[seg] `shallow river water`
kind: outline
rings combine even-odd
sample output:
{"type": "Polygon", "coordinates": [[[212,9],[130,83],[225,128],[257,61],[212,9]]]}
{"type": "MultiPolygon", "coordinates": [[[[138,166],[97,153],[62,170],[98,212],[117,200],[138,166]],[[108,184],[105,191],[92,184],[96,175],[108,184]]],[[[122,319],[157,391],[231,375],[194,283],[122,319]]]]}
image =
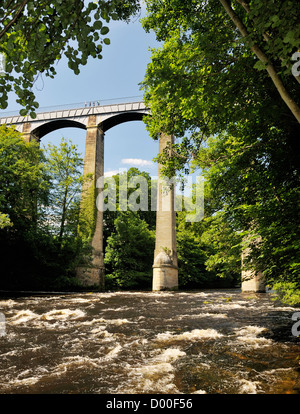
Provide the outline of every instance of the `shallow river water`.
{"type": "Polygon", "coordinates": [[[292,335],[292,314],[298,310],[273,301],[271,294],[246,294],[237,290],[209,290],[186,292],[132,292],[55,294],[0,299],[0,310],[5,320],[5,330],[0,337],[0,394],[18,393],[133,394],[182,394],[204,393],[211,394],[271,394],[300,394],[300,339],[292,335]]]}

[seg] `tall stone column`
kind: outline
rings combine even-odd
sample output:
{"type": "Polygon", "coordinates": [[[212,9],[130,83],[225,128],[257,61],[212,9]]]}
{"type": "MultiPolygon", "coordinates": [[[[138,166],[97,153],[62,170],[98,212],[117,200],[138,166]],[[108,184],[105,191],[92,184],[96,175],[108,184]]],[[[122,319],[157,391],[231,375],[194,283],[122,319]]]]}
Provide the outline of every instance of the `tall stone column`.
{"type": "Polygon", "coordinates": [[[79,278],[84,285],[89,286],[98,286],[104,289],[104,275],[105,277],[104,266],[103,237],[103,211],[97,208],[96,201],[99,190],[96,185],[98,178],[103,176],[104,170],[104,134],[97,124],[97,120],[95,115],[91,115],[88,122],[87,129],[85,152],[84,167],[83,173],[85,177],[90,174],[91,178],[86,180],[83,186],[82,192],[81,211],[81,216],[83,220],[83,231],[90,236],[92,249],[92,262],[90,267],[80,267],[77,273],[79,278]]]}
{"type": "MultiPolygon", "coordinates": [[[[266,292],[265,278],[261,271],[257,271],[257,272],[252,269],[246,269],[248,270],[243,269],[243,267],[245,260],[250,253],[251,249],[247,246],[242,253],[241,261],[242,263],[241,282],[241,288],[242,292],[266,292]]],[[[259,237],[258,237],[256,242],[260,242],[261,238],[259,237]]]]}
{"type": "MultiPolygon", "coordinates": [[[[164,182],[161,172],[161,165],[159,165],[158,177],[157,196],[156,230],[156,240],[154,256],[153,273],[153,283],[152,288],[154,291],[167,289],[174,290],[178,289],[178,269],[176,243],[176,232],[175,227],[176,223],[175,202],[175,191],[174,184],[167,180],[164,182]]],[[[174,137],[162,133],[159,139],[159,153],[162,153],[169,143],[174,143],[174,137]]]]}

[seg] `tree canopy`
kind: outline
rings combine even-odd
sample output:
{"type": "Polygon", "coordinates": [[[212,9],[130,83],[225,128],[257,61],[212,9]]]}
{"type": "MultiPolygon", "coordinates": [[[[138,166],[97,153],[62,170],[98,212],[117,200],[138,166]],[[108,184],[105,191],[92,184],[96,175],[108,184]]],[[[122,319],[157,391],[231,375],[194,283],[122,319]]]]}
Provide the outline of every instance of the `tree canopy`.
{"type": "MultiPolygon", "coordinates": [[[[240,110],[247,115],[252,111],[254,105],[261,105],[256,94],[257,84],[264,90],[265,98],[277,99],[278,95],[285,104],[280,112],[290,112],[299,124],[299,76],[293,76],[292,71],[293,61],[292,56],[300,47],[299,13],[293,2],[286,0],[267,1],[263,2],[257,0],[247,1],[240,0],[200,1],[181,2],[177,0],[146,0],[148,14],[143,23],[146,30],[156,32],[157,39],[164,42],[162,48],[154,52],[153,57],[146,74],[145,85],[151,88],[151,92],[145,96],[153,111],[159,110],[156,98],[163,98],[164,94],[175,102],[168,105],[163,113],[170,111],[170,119],[175,115],[174,124],[185,128],[188,120],[193,124],[199,123],[202,128],[207,124],[217,123],[220,127],[224,126],[224,120],[233,122],[240,117],[240,110]],[[181,120],[176,110],[179,103],[181,107],[181,120]],[[219,114],[221,119],[216,118],[213,114],[219,114]],[[217,109],[221,102],[222,108],[217,109]],[[212,110],[207,109],[212,105],[212,110]]],[[[162,116],[160,125],[168,128],[167,120],[162,116]]]]}
{"type": "Polygon", "coordinates": [[[50,189],[49,196],[50,200],[49,204],[50,208],[46,210],[48,214],[47,221],[51,223],[51,227],[54,234],[57,233],[61,242],[64,234],[72,231],[72,225],[76,227],[78,224],[76,219],[72,218],[72,214],[75,210],[78,214],[79,208],[81,188],[83,181],[82,173],[83,167],[83,160],[78,152],[77,147],[69,141],[63,138],[59,147],[49,143],[45,150],[47,171],[50,179],[50,189]]]}
{"type": "MultiPolygon", "coordinates": [[[[154,139],[162,130],[177,137],[171,152],[171,161],[164,153],[159,159],[167,172],[173,169],[200,168],[207,181],[207,187],[212,195],[212,227],[231,229],[227,238],[224,232],[208,265],[215,266],[222,257],[229,259],[228,242],[240,239],[240,247],[246,247],[245,240],[250,244],[252,253],[249,257],[256,270],[263,270],[269,284],[288,283],[300,289],[299,229],[300,129],[298,114],[299,102],[299,78],[292,68],[294,62],[291,58],[300,46],[299,10],[292,1],[267,0],[263,2],[256,0],[209,1],[146,0],[148,13],[143,23],[146,30],[153,30],[162,46],[152,50],[152,59],[148,66],[143,86],[146,104],[150,106],[152,116],[147,119],[148,130],[154,139]],[[232,237],[233,230],[240,237],[232,237]]],[[[209,229],[205,237],[213,243],[214,236],[209,229]]]]}
{"type": "Polygon", "coordinates": [[[105,261],[107,274],[106,276],[108,284],[111,288],[128,288],[149,289],[151,285],[153,257],[155,242],[154,232],[149,230],[148,225],[145,220],[139,217],[135,212],[129,211],[120,212],[114,222],[115,230],[107,239],[107,243],[105,251],[105,261]]]}
{"type": "Polygon", "coordinates": [[[79,205],[81,173],[80,168],[81,161],[76,150],[72,144],[65,141],[58,147],[52,145],[46,155],[36,141],[25,142],[20,133],[13,128],[5,126],[0,126],[0,247],[2,254],[1,287],[8,289],[45,289],[74,288],[78,286],[78,282],[75,277],[75,269],[82,256],[88,255],[90,248],[77,235],[79,205]]]}
{"type": "Polygon", "coordinates": [[[96,1],[72,0],[65,1],[61,0],[4,0],[1,5],[0,12],[0,51],[6,58],[6,64],[5,73],[0,76],[0,87],[2,93],[0,97],[0,108],[4,109],[7,107],[8,93],[14,90],[18,97],[17,102],[24,107],[21,111],[21,115],[26,115],[30,110],[30,115],[34,117],[38,103],[32,90],[32,86],[40,74],[53,78],[56,73],[56,64],[64,55],[67,59],[69,68],[79,75],[81,65],[85,65],[90,57],[102,59],[102,51],[103,45],[110,45],[110,40],[108,36],[110,20],[123,20],[128,21],[130,17],[139,11],[139,0],[100,0],[96,1]]]}
{"type": "Polygon", "coordinates": [[[19,228],[29,228],[36,223],[38,216],[38,211],[36,207],[36,200],[40,200],[44,204],[48,202],[48,188],[49,190],[48,176],[43,164],[44,158],[43,153],[36,142],[28,143],[24,142],[19,132],[12,128],[1,125],[0,131],[0,212],[8,217],[4,222],[12,225],[12,231],[18,231],[19,228]]]}

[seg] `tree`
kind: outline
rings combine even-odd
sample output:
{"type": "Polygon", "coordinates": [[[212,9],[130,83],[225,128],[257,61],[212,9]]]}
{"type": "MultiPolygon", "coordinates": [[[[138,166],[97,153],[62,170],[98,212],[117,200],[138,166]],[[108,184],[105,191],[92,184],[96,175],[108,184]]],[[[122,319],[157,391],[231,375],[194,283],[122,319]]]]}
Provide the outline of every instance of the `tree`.
{"type": "Polygon", "coordinates": [[[128,211],[124,212],[120,212],[114,223],[116,231],[107,238],[107,245],[105,253],[105,263],[107,267],[107,278],[108,286],[112,287],[127,288],[149,288],[151,284],[153,258],[154,244],[155,246],[154,235],[148,228],[147,223],[134,212],[128,211]]]}
{"type": "MultiPolygon", "coordinates": [[[[236,148],[244,146],[246,136],[240,138],[232,137],[227,134],[208,140],[206,148],[202,148],[198,153],[198,162],[203,168],[212,188],[215,197],[223,201],[223,218],[232,229],[239,230],[244,236],[248,234],[252,236],[253,231],[263,239],[257,246],[253,237],[250,246],[252,253],[248,258],[256,263],[257,270],[262,270],[268,283],[273,286],[275,282],[299,281],[299,226],[300,222],[299,211],[299,172],[291,161],[288,148],[283,131],[279,131],[274,128],[269,133],[259,137],[257,146],[251,145],[241,152],[236,148]]],[[[234,247],[237,242],[233,242],[234,247]]]]}
{"type": "Polygon", "coordinates": [[[8,219],[13,226],[10,231],[14,232],[27,227],[36,227],[37,221],[40,216],[41,212],[37,207],[38,203],[48,203],[48,194],[49,182],[47,173],[43,163],[44,157],[36,142],[25,143],[20,133],[13,128],[2,125],[0,128],[0,212],[6,215],[6,224],[8,219]]]}
{"type": "MultiPolygon", "coordinates": [[[[187,105],[181,90],[187,89],[186,94],[191,94],[187,84],[194,81],[194,91],[200,88],[206,99],[222,101],[226,104],[231,99],[236,106],[230,108],[232,113],[249,103],[252,104],[253,96],[251,92],[253,85],[247,86],[248,76],[247,72],[254,67],[256,71],[266,70],[265,76],[257,76],[257,81],[263,86],[262,78],[268,78],[276,92],[276,96],[281,97],[297,121],[300,122],[300,114],[298,93],[300,76],[292,76],[292,56],[300,47],[299,13],[292,2],[279,0],[262,2],[258,0],[247,1],[237,0],[230,2],[226,0],[201,2],[195,0],[185,3],[175,0],[165,2],[161,0],[147,0],[148,15],[144,21],[145,30],[154,30],[158,39],[165,41],[161,51],[154,55],[153,60],[156,64],[155,69],[150,65],[146,79],[146,85],[155,84],[157,78],[168,73],[168,79],[172,79],[173,91],[182,82],[177,93],[171,95],[171,83],[167,82],[158,87],[155,94],[163,97],[162,90],[175,100],[179,98],[182,106],[187,105]],[[228,95],[228,89],[234,86],[236,97],[228,95]],[[225,83],[227,93],[221,93],[225,83]],[[169,66],[165,65],[166,58],[169,58],[169,66]],[[244,98],[239,94],[244,89],[244,98]],[[209,89],[213,97],[208,95],[209,89]],[[242,79],[242,85],[238,84],[242,79]],[[175,67],[176,58],[178,62],[175,67]]],[[[183,117],[195,117],[195,110],[191,107],[198,103],[194,93],[194,97],[189,108],[184,108],[183,117]]],[[[204,119],[205,123],[211,117],[209,112],[204,119]]],[[[175,107],[169,104],[166,109],[171,110],[175,107]]]]}
{"type": "Polygon", "coordinates": [[[242,235],[235,231],[224,218],[224,211],[222,211],[217,213],[217,214],[206,219],[205,229],[201,236],[202,243],[207,246],[207,258],[205,263],[207,270],[215,272],[218,277],[227,278],[230,280],[234,280],[238,283],[240,282],[241,270],[241,251],[242,235]]]}
{"type": "Polygon", "coordinates": [[[231,8],[247,28],[249,34],[247,38],[241,36],[223,7],[226,2],[191,2],[148,0],[148,15],[144,22],[146,29],[155,31],[158,39],[164,42],[161,48],[152,52],[152,62],[148,65],[144,85],[146,102],[151,108],[152,117],[147,120],[148,128],[152,137],[156,138],[161,130],[177,135],[177,140],[171,151],[171,160],[164,154],[159,158],[166,170],[174,168],[201,168],[218,205],[217,211],[222,211],[222,216],[215,216],[238,234],[246,235],[253,227],[262,240],[257,249],[252,242],[252,253],[249,257],[265,275],[270,284],[292,282],[300,290],[299,271],[299,190],[300,162],[299,123],[282,98],[267,71],[252,50],[252,45],[260,45],[292,99],[299,105],[299,82],[291,72],[291,56],[299,46],[299,40],[297,20],[298,13],[291,2],[283,1],[231,1],[231,8]]]}
{"type": "MultiPolygon", "coordinates": [[[[147,4],[148,8],[148,15],[144,22],[145,30],[154,30],[158,39],[164,42],[161,48],[152,51],[152,60],[148,67],[143,85],[146,104],[151,107],[151,117],[147,118],[148,129],[152,137],[156,139],[161,131],[175,134],[178,138],[184,136],[188,139],[177,140],[174,155],[179,154],[178,160],[183,163],[194,159],[195,155],[207,137],[227,131],[232,134],[252,134],[256,138],[258,129],[260,134],[269,133],[270,128],[288,129],[287,139],[289,156],[299,169],[299,161],[295,155],[300,149],[299,138],[299,124],[290,114],[266,71],[258,70],[256,58],[245,40],[241,41],[236,30],[232,29],[232,23],[219,2],[208,1],[204,5],[194,0],[187,4],[174,0],[166,2],[149,0],[147,4]]],[[[260,32],[272,25],[273,11],[279,9],[276,19],[279,34],[277,39],[268,41],[266,53],[272,54],[281,69],[283,82],[288,84],[289,92],[295,101],[299,100],[299,84],[291,72],[291,52],[297,49],[294,39],[299,39],[296,12],[289,2],[276,1],[276,9],[272,2],[264,2],[265,11],[260,1],[260,18],[265,24],[259,25],[260,32]],[[290,19],[296,23],[293,27],[290,19]],[[289,28],[293,32],[287,35],[289,28]]],[[[242,152],[243,147],[237,149],[242,152]]]]}
{"type": "MultiPolygon", "coordinates": [[[[279,57],[284,64],[291,70],[291,66],[288,61],[292,51],[299,47],[300,43],[299,41],[300,29],[299,25],[292,30],[288,27],[285,13],[289,13],[289,23],[297,17],[293,3],[286,1],[282,6],[282,2],[275,4],[275,11],[274,8],[274,2],[269,2],[263,11],[261,2],[255,1],[237,0],[234,8],[231,5],[231,1],[225,0],[219,0],[230,18],[241,34],[244,41],[259,60],[255,66],[259,69],[265,69],[272,80],[281,97],[300,124],[300,109],[298,105],[289,93],[277,71],[275,65],[271,61],[275,59],[270,59],[256,41],[264,39],[267,45],[266,48],[270,55],[276,51],[275,60],[279,57]],[[246,15],[245,21],[249,20],[247,26],[234,9],[240,4],[243,8],[246,15]],[[272,17],[272,23],[269,22],[270,14],[272,17]],[[284,22],[280,21],[283,16],[284,22]]],[[[300,76],[296,75],[297,81],[299,82],[300,76]]]]}
{"type": "Polygon", "coordinates": [[[14,90],[18,97],[17,102],[24,107],[20,112],[24,116],[30,111],[30,116],[35,117],[35,111],[38,106],[31,88],[39,75],[43,74],[52,78],[56,75],[55,65],[64,54],[68,60],[68,66],[77,75],[80,71],[80,65],[85,65],[89,57],[102,59],[102,46],[110,44],[110,39],[106,36],[109,31],[108,23],[112,20],[127,20],[139,11],[139,0],[101,0],[97,1],[71,0],[65,1],[57,0],[53,1],[43,0],[4,0],[0,12],[0,52],[6,56],[6,73],[0,77],[0,86],[2,93],[0,100],[0,107],[5,110],[8,100],[8,92],[14,90]]]}
{"type": "Polygon", "coordinates": [[[12,127],[0,126],[0,249],[2,254],[1,269],[1,288],[12,290],[48,290],[75,289],[80,287],[74,271],[82,256],[86,254],[89,248],[77,235],[78,208],[75,213],[73,208],[77,186],[73,183],[79,181],[75,164],[80,162],[76,148],[64,140],[61,148],[50,147],[53,158],[47,158],[42,150],[34,140],[26,144],[19,132],[12,127]],[[57,211],[60,207],[60,215],[55,214],[51,222],[49,212],[57,211]],[[62,179],[68,189],[66,199],[62,184],[62,179]],[[67,175],[64,169],[67,165],[69,169],[67,175]],[[53,196],[59,197],[59,189],[62,200],[53,196]],[[75,222],[70,224],[70,218],[75,222]],[[56,187],[54,192],[53,187],[54,183],[56,187]]]}
{"type": "Polygon", "coordinates": [[[205,264],[207,257],[207,252],[204,245],[201,241],[199,235],[195,235],[190,226],[178,226],[176,233],[178,264],[178,274],[179,284],[181,289],[211,287],[215,278],[213,273],[207,271],[205,264]]]}
{"type": "Polygon", "coordinates": [[[65,233],[76,234],[76,230],[78,223],[74,216],[78,216],[80,196],[83,180],[82,176],[83,160],[78,151],[76,146],[70,141],[63,138],[59,147],[49,143],[46,152],[46,163],[51,185],[50,190],[50,202],[47,211],[47,220],[53,233],[57,235],[61,243],[65,233]]]}
{"type": "MultiPolygon", "coordinates": [[[[115,233],[115,219],[120,215],[120,201],[119,203],[120,187],[123,192],[123,199],[125,201],[121,211],[127,210],[132,211],[132,208],[139,208],[135,212],[137,216],[148,224],[150,230],[155,230],[156,222],[156,211],[152,211],[151,204],[151,185],[153,184],[149,173],[141,171],[136,168],[130,168],[129,170],[109,178],[110,182],[107,184],[112,186],[112,180],[115,186],[116,197],[115,202],[115,211],[111,210],[105,210],[103,218],[104,246],[106,246],[106,241],[110,234],[115,233]],[[140,195],[143,190],[140,182],[142,179],[147,188],[144,192],[143,200],[142,201],[140,195]],[[135,207],[132,204],[134,201],[135,207]]],[[[108,202],[108,197],[103,201],[108,202]]]]}
{"type": "Polygon", "coordinates": [[[1,125],[0,130],[0,209],[1,213],[0,246],[2,256],[1,267],[1,287],[10,289],[21,286],[28,289],[31,282],[32,268],[34,260],[32,256],[33,240],[38,238],[39,228],[39,222],[42,215],[39,205],[47,203],[49,184],[47,172],[43,163],[44,157],[36,142],[26,143],[22,138],[21,134],[12,127],[1,125]]]}
{"type": "Polygon", "coordinates": [[[179,279],[181,288],[198,288],[235,287],[240,283],[241,269],[241,245],[242,235],[235,231],[225,219],[223,210],[219,210],[219,202],[211,191],[208,182],[205,183],[204,212],[204,216],[201,221],[191,222],[186,221],[187,211],[177,212],[177,221],[176,231],[179,279]]]}
{"type": "MultiPolygon", "coordinates": [[[[131,168],[127,171],[113,176],[108,184],[111,189],[115,188],[115,211],[109,210],[104,211],[103,222],[104,226],[103,228],[107,286],[111,288],[149,288],[152,275],[153,254],[154,248],[154,236],[156,220],[156,211],[152,211],[151,206],[151,188],[152,182],[149,173],[142,172],[136,168],[131,168]]],[[[108,195],[103,201],[106,203],[110,202],[108,195]]]]}

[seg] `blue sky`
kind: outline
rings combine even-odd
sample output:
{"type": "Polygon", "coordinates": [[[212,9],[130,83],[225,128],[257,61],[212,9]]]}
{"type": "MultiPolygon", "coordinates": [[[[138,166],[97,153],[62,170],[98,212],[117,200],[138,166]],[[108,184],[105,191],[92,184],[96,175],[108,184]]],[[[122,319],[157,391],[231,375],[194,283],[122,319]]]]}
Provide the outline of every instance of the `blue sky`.
{"type": "MultiPolygon", "coordinates": [[[[158,46],[154,34],[147,33],[141,28],[140,17],[129,24],[117,21],[112,21],[109,26],[111,30],[107,36],[111,39],[111,44],[103,47],[103,60],[89,58],[87,66],[82,66],[79,75],[75,75],[68,67],[64,57],[57,65],[57,74],[54,79],[39,77],[35,84],[33,89],[41,108],[51,106],[100,100],[100,101],[111,100],[128,97],[137,97],[137,100],[142,100],[143,93],[140,89],[139,83],[143,80],[147,64],[150,60],[151,53],[148,48],[158,46]]],[[[143,123],[139,121],[135,121],[116,126],[105,133],[105,142],[104,167],[106,172],[117,171],[121,168],[137,167],[143,171],[147,171],[153,176],[157,175],[157,164],[150,162],[158,153],[158,143],[150,138],[143,123]]],[[[62,137],[71,139],[73,143],[77,144],[80,151],[84,154],[85,136],[85,131],[74,128],[65,128],[46,135],[42,140],[42,144],[52,143],[58,144],[62,137]]],[[[9,98],[9,105],[6,111],[14,111],[20,109],[13,94],[9,98]]]]}

